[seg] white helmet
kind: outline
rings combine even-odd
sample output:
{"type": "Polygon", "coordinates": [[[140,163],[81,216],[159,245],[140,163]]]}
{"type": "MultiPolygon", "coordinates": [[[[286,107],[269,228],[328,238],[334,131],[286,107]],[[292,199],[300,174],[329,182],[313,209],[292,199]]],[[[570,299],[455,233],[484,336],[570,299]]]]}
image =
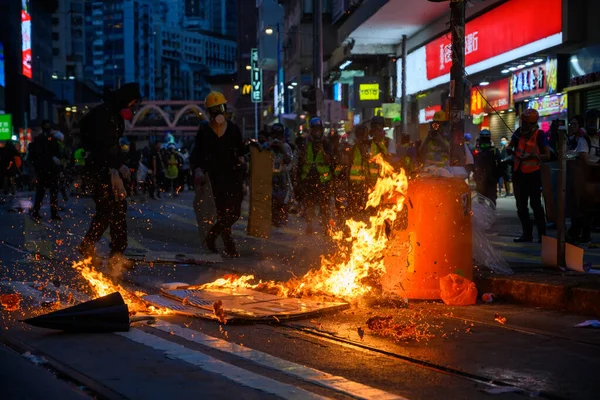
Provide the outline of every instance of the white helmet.
{"type": "Polygon", "coordinates": [[[55,139],[57,139],[59,141],[64,141],[64,134],[61,132],[59,131],[54,134],[55,139]]]}

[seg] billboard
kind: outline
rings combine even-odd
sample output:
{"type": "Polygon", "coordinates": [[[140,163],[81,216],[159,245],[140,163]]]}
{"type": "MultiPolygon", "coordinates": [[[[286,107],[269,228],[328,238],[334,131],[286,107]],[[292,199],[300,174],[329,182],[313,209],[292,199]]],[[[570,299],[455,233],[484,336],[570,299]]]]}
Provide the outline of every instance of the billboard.
{"type": "Polygon", "coordinates": [[[29,0],[22,0],[21,20],[22,42],[22,73],[25,77],[32,78],[32,61],[31,38],[31,24],[30,9],[29,0]]]}
{"type": "Polygon", "coordinates": [[[489,83],[487,86],[476,86],[471,89],[471,100],[470,111],[471,115],[477,115],[489,112],[507,110],[510,108],[511,104],[510,91],[510,81],[508,77],[500,80],[489,83]]]}
{"type": "Polygon", "coordinates": [[[372,76],[374,77],[354,77],[353,85],[354,87],[354,108],[372,108],[381,107],[383,100],[383,82],[381,77],[372,76]]]}
{"type": "Polygon", "coordinates": [[[557,88],[557,60],[553,58],[547,60],[545,64],[515,72],[512,77],[511,82],[511,90],[515,101],[519,101],[529,97],[555,93],[557,88]]]}
{"type": "Polygon", "coordinates": [[[7,140],[11,140],[12,134],[12,115],[10,114],[0,114],[0,140],[4,141],[7,140]]]}

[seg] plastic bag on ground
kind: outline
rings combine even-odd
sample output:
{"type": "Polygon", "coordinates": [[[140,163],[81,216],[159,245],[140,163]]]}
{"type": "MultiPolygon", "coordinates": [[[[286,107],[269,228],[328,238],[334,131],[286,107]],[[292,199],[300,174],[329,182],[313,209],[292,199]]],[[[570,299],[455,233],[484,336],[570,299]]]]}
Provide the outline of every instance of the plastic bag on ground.
{"type": "Polygon", "coordinates": [[[496,220],[495,207],[494,203],[490,199],[478,193],[472,196],[472,257],[476,265],[480,266],[484,266],[499,274],[509,275],[513,273],[507,262],[503,258],[493,247],[488,238],[486,231],[492,227],[496,220]]]}
{"type": "Polygon", "coordinates": [[[440,279],[441,298],[446,305],[461,306],[472,305],[476,303],[478,292],[475,284],[471,281],[456,274],[450,274],[440,279]]]}

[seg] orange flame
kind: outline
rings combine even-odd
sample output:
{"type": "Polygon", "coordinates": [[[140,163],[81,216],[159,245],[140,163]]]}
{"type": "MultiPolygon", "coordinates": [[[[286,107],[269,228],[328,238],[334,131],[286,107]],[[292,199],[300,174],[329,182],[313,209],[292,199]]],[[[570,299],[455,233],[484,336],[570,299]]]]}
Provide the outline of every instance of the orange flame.
{"type": "Polygon", "coordinates": [[[386,227],[398,219],[403,209],[409,180],[403,170],[397,171],[379,155],[372,160],[380,165],[380,175],[375,185],[369,194],[366,206],[376,210],[376,215],[369,217],[369,223],[352,220],[347,221],[348,232],[340,231],[334,232],[332,236],[337,246],[336,254],[330,258],[322,257],[320,269],[309,272],[299,279],[295,279],[284,283],[278,283],[273,281],[253,283],[254,275],[236,276],[226,276],[213,282],[195,287],[200,289],[245,288],[266,291],[275,294],[298,297],[312,294],[327,295],[350,300],[364,295],[372,291],[371,283],[367,282],[368,278],[381,276],[385,272],[385,268],[382,255],[388,241],[386,227]]]}

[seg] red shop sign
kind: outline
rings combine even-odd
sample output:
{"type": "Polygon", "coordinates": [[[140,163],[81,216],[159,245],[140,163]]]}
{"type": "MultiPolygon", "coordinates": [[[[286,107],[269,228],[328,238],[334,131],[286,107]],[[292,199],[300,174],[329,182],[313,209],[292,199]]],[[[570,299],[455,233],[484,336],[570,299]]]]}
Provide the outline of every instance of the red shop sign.
{"type": "MultiPolygon", "coordinates": [[[[465,29],[465,65],[469,66],[558,33],[562,32],[562,0],[511,0],[499,6],[467,23],[465,29]]],[[[452,64],[451,33],[426,44],[426,56],[427,78],[430,80],[449,73],[452,64]]]]}
{"type": "Polygon", "coordinates": [[[492,112],[494,109],[498,111],[510,109],[510,81],[508,77],[500,80],[492,82],[486,86],[476,86],[471,89],[471,115],[481,114],[485,112],[492,112]]]}
{"type": "Polygon", "coordinates": [[[441,105],[433,105],[435,106],[426,107],[425,109],[421,109],[419,112],[419,122],[423,124],[432,121],[434,116],[437,111],[441,111],[442,108],[441,105]]]}

